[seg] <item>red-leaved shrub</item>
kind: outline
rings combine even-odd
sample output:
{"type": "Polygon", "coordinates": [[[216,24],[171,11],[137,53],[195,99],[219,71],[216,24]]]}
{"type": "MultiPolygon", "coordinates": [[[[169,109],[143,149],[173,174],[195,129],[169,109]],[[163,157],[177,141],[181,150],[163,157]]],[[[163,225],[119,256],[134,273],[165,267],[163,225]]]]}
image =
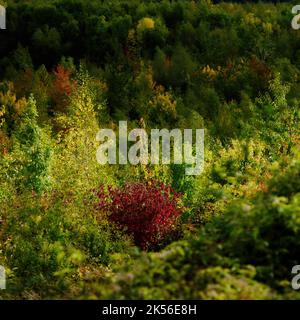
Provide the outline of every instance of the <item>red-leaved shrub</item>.
{"type": "Polygon", "coordinates": [[[178,205],[178,201],[180,194],[176,193],[172,188],[160,183],[156,183],[152,181],[147,183],[133,182],[127,183],[121,188],[115,188],[109,187],[106,193],[102,187],[97,194],[99,199],[98,208],[108,213],[110,220],[122,228],[126,228],[127,232],[133,235],[136,244],[145,249],[155,246],[174,230],[177,218],[182,214],[182,209],[178,205]]]}

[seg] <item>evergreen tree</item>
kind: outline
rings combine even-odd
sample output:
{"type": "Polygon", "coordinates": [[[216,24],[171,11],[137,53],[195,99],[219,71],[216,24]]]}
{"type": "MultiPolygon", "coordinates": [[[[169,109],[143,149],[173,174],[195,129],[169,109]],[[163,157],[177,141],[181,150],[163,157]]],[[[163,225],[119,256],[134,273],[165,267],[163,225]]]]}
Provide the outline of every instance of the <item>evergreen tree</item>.
{"type": "Polygon", "coordinates": [[[22,114],[20,123],[13,136],[14,147],[13,150],[14,157],[12,158],[18,159],[19,169],[19,177],[23,177],[21,188],[21,191],[28,189],[40,194],[50,186],[50,176],[51,154],[52,156],[50,139],[45,129],[40,128],[37,123],[38,114],[34,97],[31,95],[25,108],[22,114]]]}

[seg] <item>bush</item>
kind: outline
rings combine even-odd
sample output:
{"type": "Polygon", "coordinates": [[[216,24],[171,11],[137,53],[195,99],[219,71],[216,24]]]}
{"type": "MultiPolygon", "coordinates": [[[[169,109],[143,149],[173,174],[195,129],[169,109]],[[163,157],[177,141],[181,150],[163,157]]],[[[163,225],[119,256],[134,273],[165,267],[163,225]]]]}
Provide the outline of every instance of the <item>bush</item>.
{"type": "Polygon", "coordinates": [[[295,244],[300,242],[300,160],[292,162],[285,172],[277,175],[269,182],[265,192],[260,193],[252,201],[242,200],[228,209],[224,217],[214,221],[211,226],[207,226],[206,230],[215,243],[220,243],[219,249],[222,249],[222,255],[239,260],[239,263],[255,265],[257,270],[257,279],[276,287],[279,281],[287,279],[290,273],[291,268],[299,262],[300,248],[295,244]]]}
{"type": "Polygon", "coordinates": [[[134,182],[130,183],[126,183],[123,188],[115,188],[109,187],[109,193],[106,193],[103,188],[97,194],[99,199],[98,208],[110,214],[110,220],[123,228],[126,228],[129,233],[133,235],[136,244],[140,246],[144,249],[155,246],[174,230],[177,218],[182,214],[183,209],[178,206],[178,201],[180,198],[180,194],[176,193],[172,188],[162,184],[150,182],[147,183],[134,182]]]}

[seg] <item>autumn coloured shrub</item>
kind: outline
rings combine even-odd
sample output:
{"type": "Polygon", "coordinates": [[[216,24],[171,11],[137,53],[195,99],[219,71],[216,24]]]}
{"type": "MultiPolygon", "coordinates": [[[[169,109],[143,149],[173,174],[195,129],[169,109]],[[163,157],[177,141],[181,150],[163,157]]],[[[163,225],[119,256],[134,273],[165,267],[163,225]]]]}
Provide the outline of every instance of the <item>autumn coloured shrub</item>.
{"type": "Polygon", "coordinates": [[[136,244],[145,249],[147,249],[159,244],[164,238],[174,230],[177,218],[182,214],[183,208],[179,207],[180,194],[175,192],[172,188],[163,184],[155,183],[153,181],[148,183],[134,182],[127,183],[121,188],[117,188],[109,187],[107,193],[102,187],[97,194],[99,199],[98,208],[108,213],[110,220],[121,227],[126,229],[128,233],[132,234],[136,244]]]}
{"type": "Polygon", "coordinates": [[[52,98],[55,104],[58,111],[65,111],[65,109],[69,101],[69,97],[76,87],[76,82],[71,79],[71,71],[65,68],[61,65],[59,65],[55,68],[54,73],[55,78],[54,80],[52,94],[52,98]]]}

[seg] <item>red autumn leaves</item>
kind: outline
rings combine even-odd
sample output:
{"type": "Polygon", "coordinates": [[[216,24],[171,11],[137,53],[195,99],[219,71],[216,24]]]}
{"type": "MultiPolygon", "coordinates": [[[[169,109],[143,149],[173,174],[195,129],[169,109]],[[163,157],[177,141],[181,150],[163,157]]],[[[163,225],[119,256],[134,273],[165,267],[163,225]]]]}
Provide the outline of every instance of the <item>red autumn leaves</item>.
{"type": "Polygon", "coordinates": [[[98,206],[99,209],[108,213],[110,220],[122,228],[126,229],[128,233],[133,235],[136,244],[145,249],[158,245],[164,238],[174,230],[177,219],[182,213],[182,209],[178,205],[180,194],[176,193],[172,188],[160,183],[149,182],[145,183],[137,182],[125,183],[124,188],[115,188],[109,187],[106,193],[102,187],[97,194],[99,199],[98,206]]]}

